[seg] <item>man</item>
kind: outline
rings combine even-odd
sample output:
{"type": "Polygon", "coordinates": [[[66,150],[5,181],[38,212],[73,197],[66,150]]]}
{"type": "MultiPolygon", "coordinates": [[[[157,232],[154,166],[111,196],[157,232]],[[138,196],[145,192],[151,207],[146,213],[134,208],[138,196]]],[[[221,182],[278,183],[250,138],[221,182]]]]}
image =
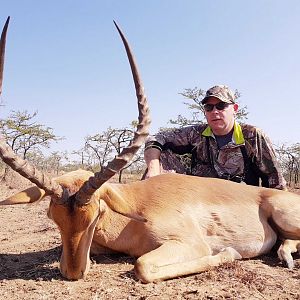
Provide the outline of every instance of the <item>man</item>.
{"type": "Polygon", "coordinates": [[[151,177],[166,172],[174,172],[206,177],[215,177],[253,185],[281,189],[286,189],[286,183],[283,177],[279,166],[276,160],[275,153],[268,137],[258,128],[250,125],[240,124],[234,119],[238,108],[235,97],[231,90],[227,86],[221,85],[217,85],[208,90],[202,102],[207,122],[207,124],[201,124],[165,132],[162,132],[148,138],[145,147],[145,159],[147,166],[145,178],[151,177]],[[189,154],[191,158],[191,163],[187,166],[178,155],[189,154]]]}

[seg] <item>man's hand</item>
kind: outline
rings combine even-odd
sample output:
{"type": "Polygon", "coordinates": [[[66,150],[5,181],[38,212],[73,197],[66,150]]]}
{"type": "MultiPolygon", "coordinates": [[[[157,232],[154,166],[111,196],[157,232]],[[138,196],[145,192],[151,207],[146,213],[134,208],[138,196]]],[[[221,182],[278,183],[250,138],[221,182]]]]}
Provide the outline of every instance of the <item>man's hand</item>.
{"type": "Polygon", "coordinates": [[[148,171],[146,175],[145,174],[145,179],[161,174],[161,168],[159,159],[160,155],[160,151],[158,149],[152,148],[148,148],[150,149],[145,150],[144,154],[145,162],[146,162],[148,171]]]}

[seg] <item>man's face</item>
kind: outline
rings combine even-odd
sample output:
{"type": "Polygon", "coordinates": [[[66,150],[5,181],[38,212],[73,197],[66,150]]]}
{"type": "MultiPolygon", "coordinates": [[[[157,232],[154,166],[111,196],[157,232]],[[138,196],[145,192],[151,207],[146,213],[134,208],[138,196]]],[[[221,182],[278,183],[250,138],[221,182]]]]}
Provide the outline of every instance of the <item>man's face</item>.
{"type": "MultiPolygon", "coordinates": [[[[205,111],[205,114],[208,124],[212,130],[215,135],[224,135],[228,133],[232,130],[234,124],[235,112],[236,114],[238,108],[238,104],[234,103],[236,104],[231,104],[227,107],[222,110],[218,110],[215,106],[212,111],[209,112],[205,111]]],[[[214,105],[220,102],[222,102],[217,98],[213,97],[209,97],[205,104],[212,104],[214,105]]]]}

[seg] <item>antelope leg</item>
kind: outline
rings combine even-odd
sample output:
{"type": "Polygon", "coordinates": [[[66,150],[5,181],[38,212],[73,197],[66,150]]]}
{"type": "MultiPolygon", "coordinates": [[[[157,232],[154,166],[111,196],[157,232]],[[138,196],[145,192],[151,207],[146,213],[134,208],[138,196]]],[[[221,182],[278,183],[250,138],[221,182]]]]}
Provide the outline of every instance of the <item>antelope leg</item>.
{"type": "Polygon", "coordinates": [[[136,275],[142,282],[147,283],[155,281],[159,281],[201,272],[220,265],[226,262],[231,262],[237,259],[241,259],[242,257],[237,251],[230,247],[226,248],[215,255],[208,253],[204,255],[199,253],[204,251],[196,250],[191,246],[173,241],[168,241],[156,249],[143,255],[136,261],[135,268],[136,275]]]}
{"type": "Polygon", "coordinates": [[[287,265],[289,269],[293,269],[294,267],[294,263],[292,255],[292,253],[294,253],[298,251],[300,254],[300,240],[292,240],[286,239],[288,240],[284,240],[277,252],[278,256],[281,261],[284,261],[287,265]]]}

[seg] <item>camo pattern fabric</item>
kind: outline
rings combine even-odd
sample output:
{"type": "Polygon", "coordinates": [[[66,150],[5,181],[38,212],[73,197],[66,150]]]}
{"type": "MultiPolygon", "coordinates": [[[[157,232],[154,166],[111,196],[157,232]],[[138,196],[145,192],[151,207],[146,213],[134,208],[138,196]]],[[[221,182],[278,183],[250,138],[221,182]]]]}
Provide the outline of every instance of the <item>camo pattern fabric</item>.
{"type": "Polygon", "coordinates": [[[223,85],[217,85],[207,90],[207,91],[205,96],[201,102],[202,102],[203,105],[207,100],[210,97],[215,97],[222,101],[222,102],[231,103],[235,103],[235,98],[236,98],[234,94],[227,86],[223,85]]]}
{"type": "MultiPolygon", "coordinates": [[[[162,150],[160,158],[162,173],[169,172],[174,172],[196,176],[209,177],[226,178],[226,175],[243,177],[245,169],[245,164],[241,149],[241,145],[237,145],[233,140],[219,149],[214,135],[206,137],[201,134],[207,127],[207,125],[199,125],[186,127],[169,131],[164,131],[148,138],[146,143],[146,147],[152,143],[155,142],[161,145],[162,150]]],[[[255,166],[260,174],[266,179],[263,186],[280,189],[286,189],[286,183],[277,161],[275,153],[270,140],[259,128],[249,125],[241,124],[242,131],[245,141],[245,149],[248,157],[255,166]]]]}

